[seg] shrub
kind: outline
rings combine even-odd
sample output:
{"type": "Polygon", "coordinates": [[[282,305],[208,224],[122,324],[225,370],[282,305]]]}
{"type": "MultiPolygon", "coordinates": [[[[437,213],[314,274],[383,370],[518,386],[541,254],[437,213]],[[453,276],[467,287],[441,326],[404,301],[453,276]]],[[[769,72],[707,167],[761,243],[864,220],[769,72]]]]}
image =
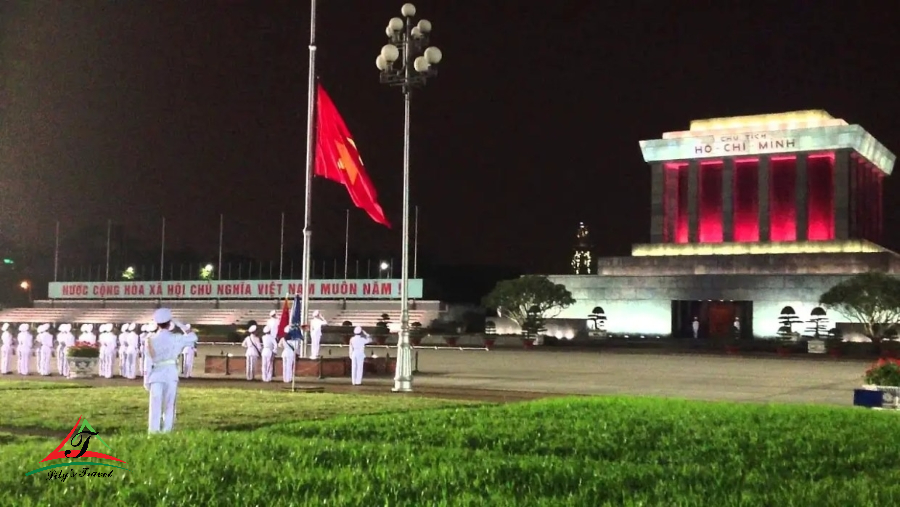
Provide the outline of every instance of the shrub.
{"type": "Polygon", "coordinates": [[[84,342],[79,342],[66,350],[66,356],[74,358],[99,358],[100,353],[98,345],[84,342]]]}

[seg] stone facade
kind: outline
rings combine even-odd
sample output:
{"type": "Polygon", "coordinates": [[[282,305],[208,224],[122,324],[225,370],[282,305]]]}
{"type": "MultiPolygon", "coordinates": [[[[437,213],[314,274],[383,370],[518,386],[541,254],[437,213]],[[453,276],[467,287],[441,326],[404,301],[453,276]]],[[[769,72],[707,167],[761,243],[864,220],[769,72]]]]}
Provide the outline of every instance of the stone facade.
{"type": "MultiPolygon", "coordinates": [[[[806,317],[817,304],[820,295],[834,285],[856,274],[872,271],[881,271],[900,274],[900,256],[891,252],[856,254],[801,254],[726,256],[636,257],[605,258],[600,260],[597,276],[550,276],[552,282],[564,284],[577,302],[559,315],[560,319],[586,319],[595,307],[602,307],[607,318],[606,329],[612,334],[669,336],[673,331],[673,301],[752,301],[752,335],[756,337],[773,337],[779,328],[777,319],[783,306],[792,306],[800,317],[806,317]]],[[[848,321],[844,316],[832,315],[833,322],[848,321]]]]}

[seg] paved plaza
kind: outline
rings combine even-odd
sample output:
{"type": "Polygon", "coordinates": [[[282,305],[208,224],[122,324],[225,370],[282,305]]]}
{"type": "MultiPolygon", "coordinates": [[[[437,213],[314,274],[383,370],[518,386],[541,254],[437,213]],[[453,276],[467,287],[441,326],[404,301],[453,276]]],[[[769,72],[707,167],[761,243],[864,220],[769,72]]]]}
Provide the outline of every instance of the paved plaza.
{"type": "MultiPolygon", "coordinates": [[[[799,357],[753,357],[648,353],[623,351],[583,352],[576,351],[524,350],[464,351],[449,349],[438,350],[417,348],[419,373],[415,377],[415,386],[443,391],[462,390],[494,390],[554,394],[613,394],[646,395],[711,400],[754,402],[804,402],[852,406],[852,390],[862,384],[862,377],[870,361],[799,357]]],[[[204,355],[223,352],[244,355],[241,347],[201,346],[195,365],[199,377],[204,355]]],[[[389,391],[391,379],[370,377],[365,380],[366,390],[382,388],[389,391]]],[[[349,383],[349,379],[303,380],[308,384],[322,383],[328,386],[349,383]]],[[[325,355],[340,356],[346,354],[346,348],[323,347],[325,355]]],[[[386,349],[374,348],[376,354],[383,354],[386,349]]],[[[387,349],[393,356],[396,349],[387,349]]]]}

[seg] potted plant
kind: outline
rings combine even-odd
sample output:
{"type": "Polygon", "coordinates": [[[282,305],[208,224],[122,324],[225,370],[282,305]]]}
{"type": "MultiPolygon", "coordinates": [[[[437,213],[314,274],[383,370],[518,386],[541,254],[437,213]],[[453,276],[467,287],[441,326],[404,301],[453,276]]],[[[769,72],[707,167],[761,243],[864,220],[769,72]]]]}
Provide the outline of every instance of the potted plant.
{"type": "Polygon", "coordinates": [[[775,348],[776,354],[780,356],[789,356],[792,351],[792,341],[791,337],[787,336],[780,336],[776,339],[775,348]]]}
{"type": "Polygon", "coordinates": [[[541,332],[545,331],[544,325],[545,321],[538,307],[533,305],[526,313],[526,316],[521,326],[523,333],[522,342],[523,340],[523,346],[527,349],[533,348],[535,339],[541,332]]]}
{"type": "Polygon", "coordinates": [[[390,334],[387,321],[382,320],[377,322],[375,327],[375,331],[373,335],[375,343],[379,345],[385,345],[390,334]]]}
{"type": "Polygon", "coordinates": [[[900,409],[900,360],[891,358],[881,358],[873,366],[866,371],[864,388],[876,390],[880,391],[892,397],[892,406],[896,409],[900,409]]]}
{"type": "Polygon", "coordinates": [[[70,372],[69,378],[77,379],[82,378],[86,379],[96,377],[100,351],[98,345],[83,342],[79,342],[66,350],[66,360],[68,364],[70,372]]]}
{"type": "Polygon", "coordinates": [[[353,329],[354,327],[352,321],[343,321],[341,325],[342,331],[342,340],[345,345],[349,345],[350,341],[353,336],[353,329]]]}
{"type": "Polygon", "coordinates": [[[492,321],[486,321],[485,324],[485,333],[483,337],[483,344],[486,349],[490,350],[493,348],[495,341],[497,332],[496,327],[496,323],[492,321]]]}
{"type": "Polygon", "coordinates": [[[843,354],[843,339],[841,333],[837,328],[829,330],[827,337],[825,339],[825,345],[826,353],[833,358],[840,358],[843,354]]]}
{"type": "Polygon", "coordinates": [[[414,346],[418,346],[421,344],[422,340],[426,334],[425,330],[420,322],[413,322],[410,326],[409,335],[411,344],[414,346]]]}

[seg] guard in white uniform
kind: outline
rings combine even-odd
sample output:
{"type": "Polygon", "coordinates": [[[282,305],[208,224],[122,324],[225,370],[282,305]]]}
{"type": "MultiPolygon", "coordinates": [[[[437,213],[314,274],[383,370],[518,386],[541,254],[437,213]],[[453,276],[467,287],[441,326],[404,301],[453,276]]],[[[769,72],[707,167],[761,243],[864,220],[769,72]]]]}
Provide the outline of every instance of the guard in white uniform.
{"type": "Polygon", "coordinates": [[[198,342],[198,338],[190,324],[185,324],[183,329],[186,337],[193,337],[194,342],[190,345],[184,348],[182,352],[182,375],[186,378],[191,378],[192,376],[194,361],[196,354],[196,342],[198,342]]]}
{"type": "Polygon", "coordinates": [[[275,329],[268,326],[264,327],[264,333],[262,339],[262,378],[263,382],[271,382],[274,372],[274,357],[277,344],[275,337],[275,329]]]}
{"type": "Polygon", "coordinates": [[[43,376],[49,376],[51,373],[51,365],[53,350],[53,335],[49,331],[51,326],[48,322],[38,327],[38,333],[36,340],[39,347],[38,352],[38,373],[43,376]]]}
{"type": "Polygon", "coordinates": [[[61,376],[68,378],[70,373],[67,358],[66,358],[68,349],[74,346],[76,341],[73,333],[71,332],[72,328],[72,324],[61,324],[57,337],[63,346],[61,353],[63,357],[62,364],[62,369],[59,370],[61,376]]]}
{"type": "Polygon", "coordinates": [[[145,388],[150,392],[149,407],[149,422],[148,433],[169,432],[173,429],[175,414],[175,407],[178,383],[177,357],[185,348],[196,341],[196,335],[191,337],[180,334],[173,333],[170,327],[175,326],[184,331],[183,324],[172,320],[172,311],[164,307],[155,311],[153,316],[154,322],[159,326],[159,331],[147,340],[147,353],[149,372],[144,381],[145,388]]]}
{"type": "Polygon", "coordinates": [[[261,355],[261,342],[258,336],[254,335],[257,329],[257,325],[254,323],[248,327],[248,335],[242,343],[242,346],[246,349],[245,353],[246,371],[247,380],[254,380],[256,364],[261,355]]]}
{"type": "Polygon", "coordinates": [[[81,333],[77,341],[86,344],[92,345],[96,345],[97,341],[97,338],[92,331],[93,331],[93,324],[85,324],[81,326],[81,333]]]}
{"type": "Polygon", "coordinates": [[[277,336],[277,331],[280,320],[278,317],[278,313],[274,310],[269,312],[269,317],[266,322],[266,328],[267,326],[272,334],[277,336]]]}
{"type": "Polygon", "coordinates": [[[29,331],[31,325],[23,323],[19,327],[19,332],[16,339],[17,343],[17,358],[18,370],[20,375],[29,375],[30,371],[30,364],[33,347],[34,337],[29,331]]]}
{"type": "Polygon", "coordinates": [[[295,369],[295,359],[301,342],[291,336],[291,325],[284,327],[285,335],[279,340],[278,345],[281,349],[282,367],[282,372],[283,382],[288,383],[292,382],[295,369]]]}
{"type": "Polygon", "coordinates": [[[148,325],[145,324],[140,327],[138,355],[137,365],[140,365],[140,371],[142,378],[145,374],[144,363],[145,349],[148,325]]]}
{"type": "Polygon", "coordinates": [[[120,324],[117,342],[117,359],[119,375],[126,378],[125,372],[126,374],[127,367],[125,363],[125,354],[126,342],[129,330],[129,323],[120,324]]]}
{"type": "Polygon", "coordinates": [[[13,351],[13,335],[9,332],[10,324],[5,322],[2,326],[2,335],[0,335],[0,374],[7,374],[11,373],[10,366],[10,361],[13,351]]]}
{"type": "Polygon", "coordinates": [[[350,339],[349,346],[349,350],[351,361],[351,380],[353,385],[361,385],[363,376],[364,366],[366,355],[365,349],[367,344],[372,342],[371,338],[360,326],[354,327],[354,336],[350,339]]]}
{"type": "Polygon", "coordinates": [[[58,372],[62,377],[64,369],[63,363],[65,362],[65,356],[64,352],[65,346],[63,341],[65,336],[64,331],[66,324],[60,324],[57,328],[56,343],[56,347],[55,351],[56,355],[57,369],[58,372]]]}
{"type": "Polygon", "coordinates": [[[99,338],[100,345],[100,375],[105,378],[112,378],[113,374],[116,351],[117,338],[113,331],[113,324],[107,323],[101,327],[101,334],[99,338]]]}
{"type": "Polygon", "coordinates": [[[127,330],[120,337],[124,336],[123,367],[122,376],[131,380],[136,378],[138,355],[140,345],[139,336],[133,331],[136,327],[136,323],[132,323],[124,325],[127,330]]]}
{"type": "Polygon", "coordinates": [[[145,380],[149,372],[149,361],[148,357],[147,344],[151,338],[155,335],[158,330],[158,328],[155,322],[151,322],[153,323],[148,324],[146,329],[147,329],[144,339],[143,344],[143,356],[141,362],[142,376],[145,380]]]}
{"type": "Polygon", "coordinates": [[[322,336],[323,328],[327,323],[327,322],[317,309],[312,313],[312,318],[310,324],[311,348],[311,352],[310,359],[316,359],[319,357],[321,340],[322,336]]]}

